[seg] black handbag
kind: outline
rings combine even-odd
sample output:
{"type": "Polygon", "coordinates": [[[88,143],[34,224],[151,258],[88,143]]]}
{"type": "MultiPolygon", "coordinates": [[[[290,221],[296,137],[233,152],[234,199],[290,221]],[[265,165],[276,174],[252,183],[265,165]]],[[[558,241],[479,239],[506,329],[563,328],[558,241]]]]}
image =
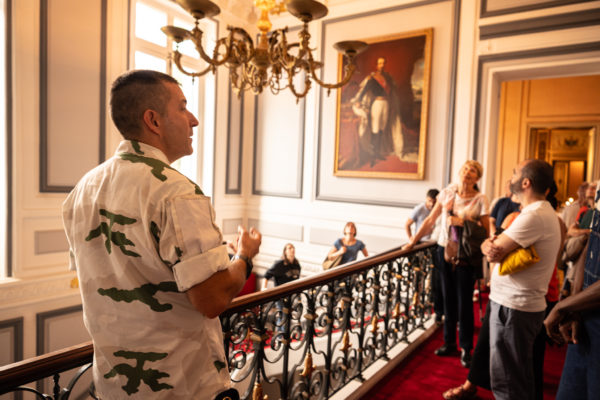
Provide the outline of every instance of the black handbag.
{"type": "Polygon", "coordinates": [[[482,265],[483,255],[481,249],[481,245],[487,237],[487,233],[486,229],[475,221],[468,220],[464,220],[462,233],[458,257],[459,261],[458,265],[468,266],[472,266],[476,268],[476,276],[479,277],[482,273],[482,265]]]}

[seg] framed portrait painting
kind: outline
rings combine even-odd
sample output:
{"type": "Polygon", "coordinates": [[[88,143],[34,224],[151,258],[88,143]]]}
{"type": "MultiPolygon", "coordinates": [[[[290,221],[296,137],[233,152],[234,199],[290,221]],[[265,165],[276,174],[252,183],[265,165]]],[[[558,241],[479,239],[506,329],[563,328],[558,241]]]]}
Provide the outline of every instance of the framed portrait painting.
{"type": "MultiPolygon", "coordinates": [[[[356,70],[350,82],[338,91],[336,110],[336,130],[334,176],[398,179],[423,179],[427,130],[429,85],[430,79],[433,28],[427,29],[382,37],[361,39],[369,44],[368,48],[355,58],[356,70]]],[[[338,62],[338,76],[340,80],[347,61],[340,55],[338,62]]]]}

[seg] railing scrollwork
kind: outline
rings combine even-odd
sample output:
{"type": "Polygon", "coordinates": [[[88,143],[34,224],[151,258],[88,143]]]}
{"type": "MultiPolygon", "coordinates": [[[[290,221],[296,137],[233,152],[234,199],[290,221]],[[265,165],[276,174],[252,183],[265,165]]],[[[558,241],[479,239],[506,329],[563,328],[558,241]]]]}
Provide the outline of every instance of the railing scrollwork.
{"type": "MultiPolygon", "coordinates": [[[[391,349],[401,343],[410,343],[409,335],[425,327],[425,323],[431,318],[430,279],[433,256],[432,242],[416,246],[412,251],[404,251],[399,248],[265,291],[236,298],[221,316],[224,336],[224,344],[232,380],[244,399],[323,399],[331,397],[354,379],[364,380],[363,372],[378,360],[387,360],[391,349]]],[[[28,391],[43,399],[68,399],[74,385],[91,365],[93,351],[91,342],[57,352],[16,363],[0,368],[0,394],[12,391],[28,391]],[[49,376],[54,376],[53,395],[45,394],[24,385],[49,376]],[[59,388],[59,373],[77,367],[82,367],[65,388],[59,388]]]]}

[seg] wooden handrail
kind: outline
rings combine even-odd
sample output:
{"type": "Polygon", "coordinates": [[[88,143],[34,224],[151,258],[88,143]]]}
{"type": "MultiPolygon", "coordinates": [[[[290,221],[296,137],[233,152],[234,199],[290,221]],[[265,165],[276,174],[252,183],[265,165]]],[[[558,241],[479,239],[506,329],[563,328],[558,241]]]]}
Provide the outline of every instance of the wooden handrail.
{"type": "Polygon", "coordinates": [[[92,362],[93,358],[93,346],[91,340],[84,343],[59,350],[0,367],[0,395],[19,386],[50,376],[56,373],[60,373],[83,365],[92,362]]]}

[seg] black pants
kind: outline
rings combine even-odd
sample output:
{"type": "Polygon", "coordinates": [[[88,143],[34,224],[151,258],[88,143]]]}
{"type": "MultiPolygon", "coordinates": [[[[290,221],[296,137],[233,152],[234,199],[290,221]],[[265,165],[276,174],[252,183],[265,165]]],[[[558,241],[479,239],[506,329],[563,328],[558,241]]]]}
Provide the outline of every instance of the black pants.
{"type": "MultiPolygon", "coordinates": [[[[442,288],[444,303],[444,340],[447,345],[456,346],[456,329],[458,323],[459,331],[459,347],[468,351],[473,350],[474,317],[472,298],[475,280],[474,269],[472,266],[454,266],[448,263],[444,259],[442,270],[442,288]]],[[[443,261],[444,247],[438,246],[438,251],[443,261]]]]}
{"type": "Polygon", "coordinates": [[[439,246],[437,244],[434,249],[433,255],[433,259],[434,267],[431,271],[431,294],[434,312],[436,315],[440,317],[444,315],[444,307],[442,287],[441,276],[441,271],[443,267],[444,260],[442,251],[440,258],[440,253],[438,250],[439,246]]]}
{"type": "Polygon", "coordinates": [[[471,365],[467,379],[472,383],[487,390],[491,390],[490,377],[490,355],[489,324],[489,302],[488,302],[482,324],[479,334],[476,346],[472,355],[471,365]]]}

